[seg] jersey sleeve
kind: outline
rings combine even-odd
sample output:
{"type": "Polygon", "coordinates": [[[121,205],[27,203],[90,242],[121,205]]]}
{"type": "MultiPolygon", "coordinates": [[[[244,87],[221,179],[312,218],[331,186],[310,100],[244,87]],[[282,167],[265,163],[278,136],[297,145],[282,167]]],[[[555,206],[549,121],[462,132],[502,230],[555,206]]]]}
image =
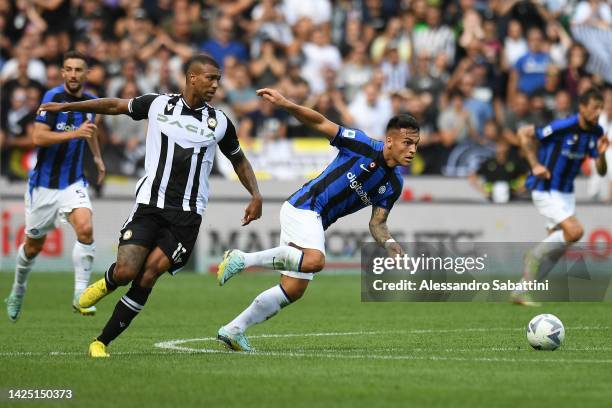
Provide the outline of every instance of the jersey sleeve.
{"type": "Polygon", "coordinates": [[[401,195],[403,188],[403,179],[400,175],[396,175],[391,179],[390,184],[391,188],[386,191],[379,200],[374,203],[373,206],[383,208],[390,211],[395,203],[401,195]]]}
{"type": "Polygon", "coordinates": [[[366,134],[359,130],[355,129],[344,128],[343,126],[339,126],[338,134],[330,141],[331,145],[336,147],[341,151],[367,156],[374,158],[378,154],[378,150],[376,148],[377,141],[367,136],[366,134]]]}
{"type": "Polygon", "coordinates": [[[563,136],[571,129],[577,125],[577,116],[571,116],[573,117],[562,119],[556,120],[545,126],[540,128],[536,128],[536,136],[539,141],[547,141],[556,139],[563,136]]]}
{"type": "Polygon", "coordinates": [[[142,95],[129,100],[128,105],[128,114],[132,119],[137,120],[147,119],[150,107],[152,103],[160,94],[149,93],[149,94],[142,95]]]}
{"type": "Polygon", "coordinates": [[[222,153],[228,158],[238,153],[241,149],[237,136],[235,126],[231,121],[226,115],[227,125],[226,130],[224,136],[218,144],[219,147],[222,153]]]}
{"type": "MultiPolygon", "coordinates": [[[[48,125],[52,129],[54,129],[56,120],[58,113],[54,113],[45,111],[39,111],[35,119],[36,122],[42,123],[48,125]]],[[[44,95],[41,103],[53,102],[54,96],[58,93],[47,91],[44,95]]]]}

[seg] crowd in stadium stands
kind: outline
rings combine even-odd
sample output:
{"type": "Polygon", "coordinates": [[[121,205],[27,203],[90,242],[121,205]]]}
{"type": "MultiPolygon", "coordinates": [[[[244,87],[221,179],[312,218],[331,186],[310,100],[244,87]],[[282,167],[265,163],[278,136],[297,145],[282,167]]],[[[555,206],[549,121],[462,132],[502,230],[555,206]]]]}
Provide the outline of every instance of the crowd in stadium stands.
{"type": "MultiPolygon", "coordinates": [[[[318,136],[293,118],[257,98],[255,90],[261,87],[277,87],[295,102],[311,106],[337,122],[361,129],[374,138],[382,137],[387,119],[399,112],[410,112],[422,123],[419,155],[408,171],[413,174],[440,174],[458,177],[486,173],[496,159],[515,164],[505,177],[515,177],[526,170],[517,148],[517,128],[530,122],[539,125],[575,112],[579,92],[596,85],[604,88],[609,112],[612,72],[612,14],[610,2],[599,0],[578,1],[572,0],[233,0],[0,0],[0,50],[2,174],[23,179],[32,143],[30,135],[34,113],[45,90],[62,83],[60,70],[63,52],[73,48],[91,57],[87,89],[96,95],[128,98],[148,92],[179,92],[183,85],[182,63],[195,52],[208,52],[223,66],[222,84],[214,101],[238,126],[239,137],[246,146],[256,138],[273,142],[277,139],[318,136]]],[[[110,173],[137,176],[142,170],[145,124],[126,117],[106,117],[101,132],[103,151],[110,173]]]]}

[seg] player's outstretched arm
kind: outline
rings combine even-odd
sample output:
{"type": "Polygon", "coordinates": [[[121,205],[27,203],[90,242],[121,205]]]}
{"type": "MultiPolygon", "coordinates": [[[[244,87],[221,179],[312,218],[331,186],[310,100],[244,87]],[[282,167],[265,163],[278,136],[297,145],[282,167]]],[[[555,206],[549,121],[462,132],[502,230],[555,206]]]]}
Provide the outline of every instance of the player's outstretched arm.
{"type": "Polygon", "coordinates": [[[44,111],[53,113],[70,111],[75,112],[84,112],[114,115],[125,114],[129,113],[128,107],[129,101],[128,99],[111,98],[100,98],[85,101],[65,103],[61,103],[51,102],[42,104],[39,109],[39,113],[44,111]]]}
{"type": "Polygon", "coordinates": [[[251,200],[245,211],[242,221],[243,226],[247,225],[252,221],[260,218],[262,213],[262,197],[259,191],[256,177],[250,163],[242,151],[228,157],[229,158],[238,177],[242,184],[252,196],[251,200]]]}
{"type": "Polygon", "coordinates": [[[36,122],[34,125],[33,136],[33,141],[36,146],[42,147],[64,142],[74,139],[82,139],[89,140],[94,136],[98,128],[87,119],[79,128],[73,131],[63,132],[58,132],[52,131],[50,127],[44,123],[36,122]]]}
{"type": "Polygon", "coordinates": [[[539,178],[550,179],[551,176],[549,170],[543,165],[539,161],[537,157],[537,150],[538,146],[535,131],[535,127],[531,125],[520,127],[517,133],[521,147],[531,168],[533,175],[539,178]]]}
{"type": "Polygon", "coordinates": [[[339,129],[339,125],[329,120],[321,114],[311,109],[294,103],[285,98],[281,93],[274,89],[268,88],[264,88],[256,91],[258,96],[271,103],[281,108],[286,110],[304,124],[325,134],[328,139],[331,140],[335,137],[339,129]]]}
{"type": "Polygon", "coordinates": [[[386,223],[389,212],[389,210],[379,207],[374,206],[372,209],[372,215],[369,224],[369,228],[372,236],[378,244],[386,248],[388,252],[389,256],[402,255],[404,252],[402,248],[392,237],[388,229],[387,223],[386,223]]]}
{"type": "Polygon", "coordinates": [[[598,140],[597,148],[598,152],[598,157],[595,162],[597,171],[600,176],[605,176],[607,172],[607,167],[608,165],[606,161],[606,151],[609,145],[609,140],[605,135],[598,140]]]}

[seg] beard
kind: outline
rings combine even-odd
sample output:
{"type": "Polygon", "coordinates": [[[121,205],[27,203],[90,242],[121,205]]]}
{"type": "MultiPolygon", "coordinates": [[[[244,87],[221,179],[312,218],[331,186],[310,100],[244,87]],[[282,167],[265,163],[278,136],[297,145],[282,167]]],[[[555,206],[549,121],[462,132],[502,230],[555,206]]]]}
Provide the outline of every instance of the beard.
{"type": "Polygon", "coordinates": [[[73,93],[77,93],[78,92],[82,89],[83,85],[83,84],[79,82],[75,83],[66,82],[65,84],[67,89],[71,92],[73,93]]]}

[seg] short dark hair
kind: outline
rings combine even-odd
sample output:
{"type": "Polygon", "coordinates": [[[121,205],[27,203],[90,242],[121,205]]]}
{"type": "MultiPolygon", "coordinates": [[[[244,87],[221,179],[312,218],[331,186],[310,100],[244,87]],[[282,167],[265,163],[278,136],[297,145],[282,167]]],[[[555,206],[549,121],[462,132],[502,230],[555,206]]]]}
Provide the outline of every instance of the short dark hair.
{"type": "Polygon", "coordinates": [[[197,63],[204,65],[211,65],[219,69],[221,68],[215,58],[208,54],[202,53],[193,56],[186,62],[184,66],[184,71],[186,75],[192,68],[192,64],[193,65],[197,63]]]}
{"type": "Polygon", "coordinates": [[[448,94],[448,100],[451,101],[456,97],[458,97],[462,99],[464,98],[464,93],[460,90],[456,88],[453,88],[448,94]]]}
{"type": "Polygon", "coordinates": [[[603,100],[603,96],[601,92],[598,88],[589,88],[579,96],[579,104],[585,106],[583,105],[588,105],[589,101],[592,99],[602,102],[603,100]]]}
{"type": "Polygon", "coordinates": [[[408,129],[419,133],[420,128],[418,123],[416,119],[412,115],[404,113],[402,113],[392,117],[387,124],[386,131],[393,129],[408,129]]]}
{"type": "Polygon", "coordinates": [[[80,59],[84,61],[86,65],[90,65],[87,57],[83,54],[75,50],[71,50],[66,52],[63,56],[63,57],[62,63],[69,59],[80,59]]]}

